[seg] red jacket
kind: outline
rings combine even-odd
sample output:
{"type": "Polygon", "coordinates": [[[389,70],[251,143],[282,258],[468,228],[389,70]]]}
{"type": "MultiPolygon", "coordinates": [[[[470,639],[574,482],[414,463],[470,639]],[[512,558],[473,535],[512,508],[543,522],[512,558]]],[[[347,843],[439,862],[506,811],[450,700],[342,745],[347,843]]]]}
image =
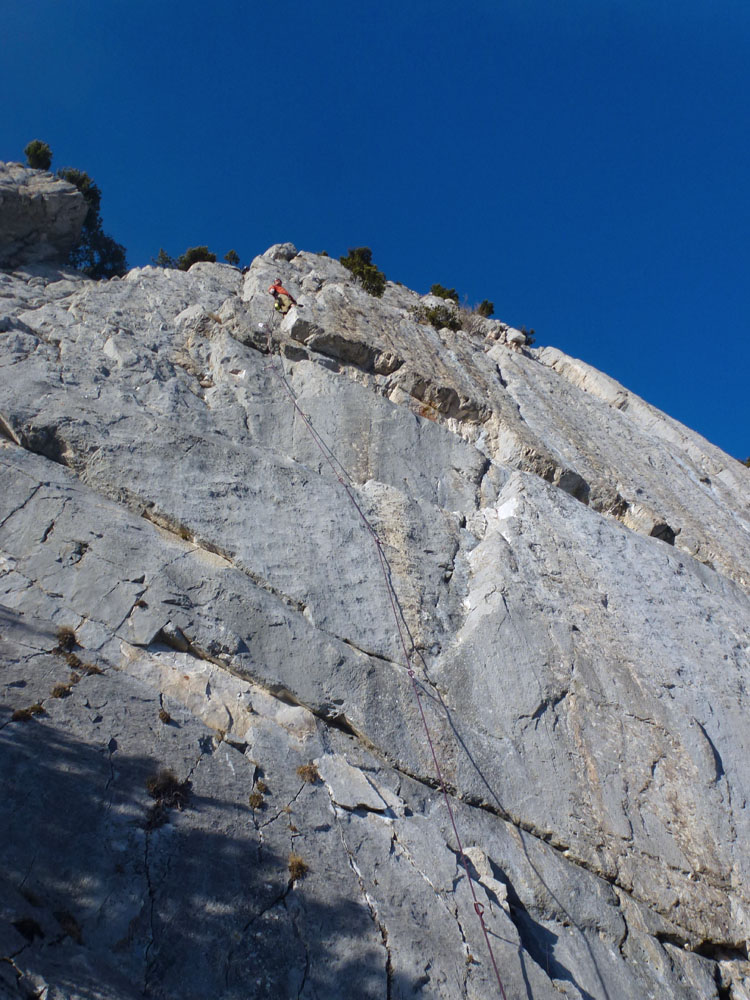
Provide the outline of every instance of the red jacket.
{"type": "Polygon", "coordinates": [[[281,284],[280,280],[277,279],[268,289],[269,293],[275,296],[281,294],[285,295],[290,299],[292,303],[296,305],[296,301],[292,295],[281,284]]]}

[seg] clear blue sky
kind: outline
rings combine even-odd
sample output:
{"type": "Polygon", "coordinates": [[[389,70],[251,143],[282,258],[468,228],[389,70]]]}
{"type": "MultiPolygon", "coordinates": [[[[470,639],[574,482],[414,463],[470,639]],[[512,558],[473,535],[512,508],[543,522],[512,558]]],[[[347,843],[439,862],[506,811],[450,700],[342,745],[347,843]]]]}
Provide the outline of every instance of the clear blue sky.
{"type": "Polygon", "coordinates": [[[425,292],[434,281],[455,287],[472,302],[490,298],[500,319],[536,329],[538,344],[551,344],[592,364],[743,460],[750,452],[748,316],[750,312],[750,2],[741,0],[406,0],[258,3],[253,0],[4,0],[0,74],[0,159],[23,160],[23,147],[34,137],[52,145],[55,168],[70,165],[86,170],[102,188],[104,229],[127,247],[129,265],[146,264],[162,246],[173,255],[205,243],[220,256],[234,247],[245,263],[272,243],[291,240],[300,248],[337,255],[366,244],[388,277],[425,292]]]}

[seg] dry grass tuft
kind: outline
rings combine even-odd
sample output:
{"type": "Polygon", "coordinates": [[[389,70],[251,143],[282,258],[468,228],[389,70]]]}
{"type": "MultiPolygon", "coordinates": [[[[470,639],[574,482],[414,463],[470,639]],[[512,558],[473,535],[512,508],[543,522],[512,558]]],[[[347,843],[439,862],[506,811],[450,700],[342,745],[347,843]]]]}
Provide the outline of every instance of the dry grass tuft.
{"type": "Polygon", "coordinates": [[[163,769],[147,780],[146,785],[147,791],[156,801],[147,814],[144,826],[145,830],[154,830],[164,825],[168,820],[167,809],[174,809],[180,811],[188,804],[190,783],[187,778],[183,783],[179,781],[172,771],[163,769]]]}
{"type": "Polygon", "coordinates": [[[259,791],[254,791],[249,794],[248,800],[249,806],[254,810],[258,810],[264,808],[265,805],[263,796],[259,791]]]}
{"type": "Polygon", "coordinates": [[[58,628],[56,635],[57,641],[57,647],[56,651],[65,652],[70,652],[77,644],[76,635],[74,629],[69,626],[62,626],[58,628]]]}
{"type": "Polygon", "coordinates": [[[190,783],[187,779],[181,783],[171,770],[163,769],[146,781],[146,788],[151,796],[167,808],[176,808],[181,810],[188,802],[190,783]]]}
{"type": "Polygon", "coordinates": [[[320,779],[320,775],[313,761],[306,764],[299,766],[296,770],[297,775],[304,781],[311,784],[316,784],[320,779]]]}
{"type": "Polygon", "coordinates": [[[82,673],[88,676],[93,675],[104,675],[104,672],[98,665],[89,663],[83,663],[79,666],[82,673]]]}
{"type": "Polygon", "coordinates": [[[71,693],[72,683],[65,684],[61,683],[56,683],[50,691],[50,695],[54,698],[61,699],[68,697],[71,693]]]}
{"type": "Polygon", "coordinates": [[[158,716],[161,722],[166,725],[170,724],[172,722],[172,718],[170,714],[162,707],[159,711],[158,716]]]}
{"type": "Polygon", "coordinates": [[[36,703],[28,707],[15,710],[12,714],[11,719],[13,721],[29,721],[36,715],[46,714],[43,706],[39,703],[36,703]]]}
{"type": "Polygon", "coordinates": [[[64,933],[74,941],[79,944],[83,944],[82,930],[77,920],[67,911],[55,911],[54,916],[64,933]]]}
{"type": "Polygon", "coordinates": [[[288,862],[288,868],[291,880],[296,881],[303,878],[309,870],[309,867],[299,854],[292,852],[289,857],[288,862]]]}

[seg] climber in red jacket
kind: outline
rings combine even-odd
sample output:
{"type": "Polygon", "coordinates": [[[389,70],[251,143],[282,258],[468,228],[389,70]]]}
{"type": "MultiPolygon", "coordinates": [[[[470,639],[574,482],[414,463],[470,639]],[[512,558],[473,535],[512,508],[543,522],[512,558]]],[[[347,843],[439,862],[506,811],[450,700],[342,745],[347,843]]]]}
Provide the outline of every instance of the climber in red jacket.
{"type": "Polygon", "coordinates": [[[294,306],[298,305],[296,301],[288,290],[283,287],[279,278],[277,278],[268,290],[275,300],[275,309],[284,315],[294,306]]]}

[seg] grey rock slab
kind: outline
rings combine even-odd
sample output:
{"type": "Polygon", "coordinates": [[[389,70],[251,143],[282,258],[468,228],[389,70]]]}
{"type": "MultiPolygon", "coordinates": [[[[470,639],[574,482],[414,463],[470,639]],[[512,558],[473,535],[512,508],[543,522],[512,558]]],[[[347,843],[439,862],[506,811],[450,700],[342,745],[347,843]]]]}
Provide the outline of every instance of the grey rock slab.
{"type": "Polygon", "coordinates": [[[608,498],[622,497],[631,505],[649,509],[651,520],[634,516],[629,526],[649,535],[658,521],[666,522],[677,534],[673,544],[747,587],[749,555],[747,548],[750,513],[747,500],[747,470],[699,435],[663,414],[594,369],[549,347],[538,353],[540,365],[522,355],[511,356],[500,346],[489,351],[501,366],[510,393],[518,401],[520,413],[528,426],[543,438],[548,449],[589,483],[591,502],[606,510],[608,498]],[[543,369],[558,376],[550,379],[543,369]]]}
{"type": "MultiPolygon", "coordinates": [[[[18,441],[53,458],[59,458],[79,470],[84,481],[115,498],[153,510],[155,518],[248,566],[274,589],[300,601],[299,585],[325,558],[319,546],[330,546],[341,556],[335,577],[327,576],[322,591],[326,606],[309,599],[306,604],[315,623],[345,638],[358,631],[362,647],[393,657],[390,623],[383,635],[384,594],[375,613],[366,612],[352,628],[351,609],[364,605],[364,594],[341,616],[344,601],[330,602],[340,585],[348,598],[351,586],[371,589],[377,574],[377,555],[349,544],[364,528],[339,487],[332,489],[321,476],[246,443],[232,445],[219,435],[228,422],[225,407],[207,408],[193,392],[185,392],[185,378],[154,357],[155,368],[149,372],[132,371],[141,363],[127,347],[127,336],[119,334],[103,340],[103,355],[118,364],[128,357],[123,373],[133,389],[121,402],[118,420],[111,424],[112,390],[109,371],[93,386],[77,385],[34,351],[24,368],[35,377],[37,391],[17,396],[5,419],[18,441]],[[136,440],[147,441],[152,463],[173,469],[160,491],[136,440]],[[310,565],[305,575],[285,557],[290,543],[281,538],[285,522],[293,536],[298,558],[310,565]],[[204,472],[216,462],[224,469],[224,484],[209,480],[204,472]],[[55,418],[55,400],[67,413],[62,420],[55,418]],[[245,528],[249,519],[257,522],[251,538],[245,528]],[[72,413],[69,405],[76,394],[81,407],[72,413]],[[260,490],[251,484],[266,480],[271,488],[260,490]],[[44,402],[44,413],[33,413],[39,400],[44,402]],[[188,422],[192,428],[188,440],[182,429],[188,422]],[[189,463],[181,462],[180,454],[192,454],[189,463]],[[314,529],[322,516],[323,532],[314,529]],[[309,546],[307,556],[300,548],[301,543],[309,546]],[[215,427],[213,412],[220,414],[215,427]]],[[[373,471],[451,507],[473,503],[486,463],[477,451],[428,423],[422,427],[408,414],[384,400],[380,408],[384,425],[371,434],[372,420],[351,441],[361,458],[354,475],[373,471]],[[420,446],[431,441],[439,449],[431,467],[416,461],[406,478],[386,442],[389,432],[402,440],[402,428],[407,432],[400,454],[424,453],[420,446]]],[[[331,383],[344,418],[348,411],[362,413],[362,387],[331,383]]],[[[419,531],[455,532],[455,527],[430,517],[419,531]]],[[[438,602],[427,595],[411,624],[418,633],[420,616],[438,602]]],[[[428,575],[437,580],[451,571],[450,558],[428,575]]],[[[435,552],[456,547],[434,539],[422,548],[435,552]]],[[[313,443],[306,435],[304,447],[291,447],[307,460],[313,443]]],[[[258,428],[263,446],[272,444],[263,435],[269,416],[264,413],[264,426],[258,428]]],[[[270,415],[278,411],[278,397],[271,401],[270,415]]],[[[298,426],[293,436],[298,443],[303,430],[298,426]]],[[[266,382],[261,401],[271,395],[266,382]]]]}
{"type": "MultiPolygon", "coordinates": [[[[499,343],[477,341],[463,333],[438,332],[417,322],[406,304],[390,305],[368,296],[332,262],[317,263],[315,269],[329,268],[314,292],[300,297],[301,309],[291,311],[279,329],[312,350],[356,370],[368,370],[377,385],[376,358],[385,353],[404,361],[392,375],[380,377],[381,389],[393,398],[415,406],[481,447],[495,461],[535,472],[604,511],[618,512],[623,506],[638,504],[651,510],[651,520],[631,519],[631,527],[648,535],[662,520],[677,534],[675,544],[747,586],[748,573],[746,469],[694,434],[628,393],[626,401],[619,389],[597,389],[594,371],[552,349],[518,353],[499,343]],[[738,537],[740,546],[726,546],[726,537],[738,537]]],[[[261,301],[272,275],[270,261],[258,257],[246,278],[242,296],[253,302],[261,301]]],[[[297,254],[282,279],[304,285],[303,271],[313,266],[309,255],[297,254]]]]}
{"type": "Polygon", "coordinates": [[[327,756],[313,761],[321,777],[325,783],[334,805],[349,810],[361,809],[377,813],[389,813],[398,803],[397,797],[386,788],[379,787],[377,783],[360,769],[352,766],[339,756],[327,756]]]}
{"type": "Polygon", "coordinates": [[[488,518],[485,536],[469,554],[468,614],[452,648],[430,671],[442,688],[468,752],[456,756],[457,783],[514,817],[524,817],[591,867],[614,879],[701,938],[744,939],[744,856],[738,845],[745,839],[743,812],[729,805],[746,799],[748,776],[742,726],[732,723],[734,699],[743,704],[750,611],[743,591],[677,551],[628,532],[532,477],[515,474],[488,518]],[[551,828],[543,818],[548,807],[557,820],[551,828]],[[659,591],[665,578],[670,580],[668,600],[659,591]],[[701,617],[694,615],[698,601],[706,609],[701,617]]]}
{"type": "Polygon", "coordinates": [[[9,568],[0,581],[0,598],[7,606],[25,608],[64,624],[83,622],[81,633],[94,648],[117,659],[121,654],[119,639],[148,646],[160,642],[169,629],[179,628],[197,654],[222,662],[237,674],[258,680],[271,692],[281,692],[329,718],[341,718],[392,752],[412,771],[430,767],[430,755],[416,728],[416,708],[405,669],[378,657],[371,657],[314,626],[305,613],[224,558],[96,496],[65,469],[9,445],[1,449],[7,478],[35,473],[42,480],[36,509],[18,499],[1,512],[0,540],[9,568]],[[406,717],[412,726],[403,740],[397,736],[406,717]]]}

